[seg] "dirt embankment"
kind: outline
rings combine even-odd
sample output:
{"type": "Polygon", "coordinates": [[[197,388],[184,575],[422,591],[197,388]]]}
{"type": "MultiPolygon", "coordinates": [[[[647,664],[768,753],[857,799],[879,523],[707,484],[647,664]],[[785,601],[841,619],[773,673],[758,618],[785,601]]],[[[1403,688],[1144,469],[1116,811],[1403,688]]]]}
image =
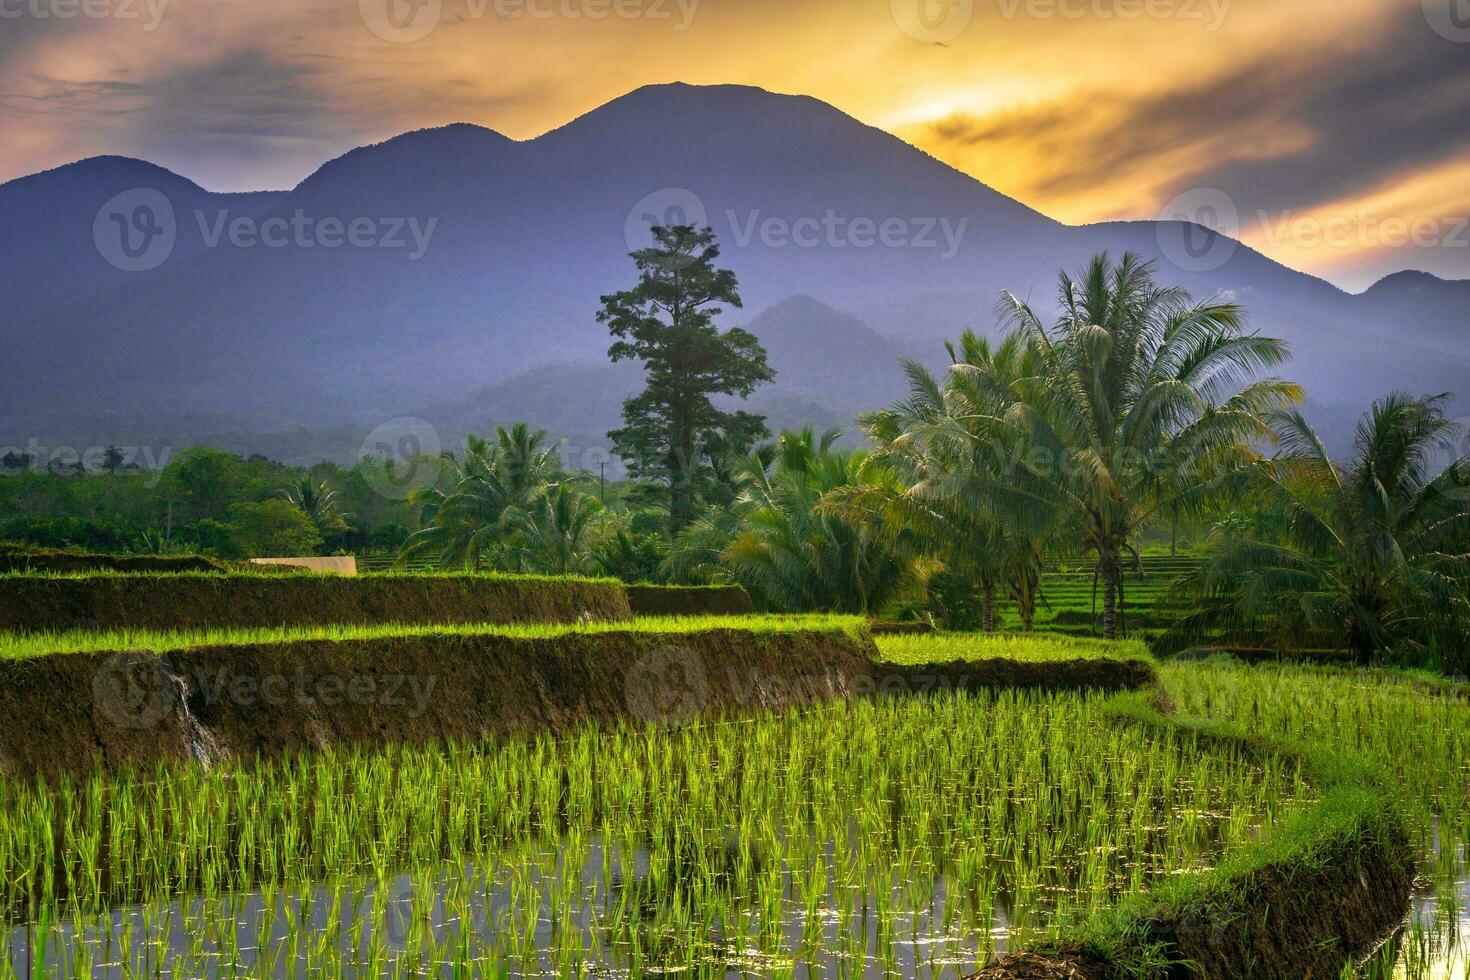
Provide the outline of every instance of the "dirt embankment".
{"type": "Polygon", "coordinates": [[[1157,686],[1158,680],[1154,667],[1145,660],[1090,659],[1035,661],[996,659],[917,665],[880,664],[878,668],[879,687],[911,693],[934,691],[972,691],[1014,689],[1041,689],[1057,692],[1145,690],[1157,686]]]}
{"type": "Polygon", "coordinates": [[[635,616],[666,617],[745,615],[753,611],[752,600],[746,591],[739,586],[669,587],[645,585],[631,585],[626,587],[629,604],[635,616]]]}
{"type": "Polygon", "coordinates": [[[760,634],[733,629],[675,635],[617,632],[530,639],[495,636],[426,635],[342,642],[314,641],[254,646],[214,646],[161,655],[144,652],[61,655],[0,663],[0,769],[13,778],[86,774],[97,768],[267,758],[347,744],[421,743],[562,731],[583,723],[677,722],[701,715],[780,707],[861,694],[874,671],[872,641],[840,631],[760,634]]]}
{"type": "Polygon", "coordinates": [[[1192,978],[1257,978],[1275,980],[1338,976],[1343,967],[1367,957],[1401,923],[1410,904],[1415,872],[1414,852],[1402,828],[1361,828],[1336,840],[1309,863],[1282,863],[1267,866],[1235,881],[1232,896],[1224,906],[1202,905],[1171,918],[1149,921],[1149,939],[1164,944],[1178,964],[1169,972],[1169,980],[1192,978]]]}
{"type": "Polygon", "coordinates": [[[234,569],[229,563],[203,556],[106,555],[102,554],[33,547],[0,542],[0,572],[85,572],[108,571],[127,573],[168,572],[226,572],[234,569]]]}
{"type": "Polygon", "coordinates": [[[180,630],[322,625],[520,623],[568,623],[585,619],[620,620],[632,617],[623,588],[617,582],[476,576],[416,576],[348,577],[299,575],[214,575],[160,574],[65,577],[29,576],[7,577],[0,584],[0,629],[29,632],[95,629],[180,630]]]}
{"type": "Polygon", "coordinates": [[[622,631],[539,638],[421,634],[359,640],[216,646],[160,654],[143,651],[56,655],[0,663],[0,771],[13,778],[56,777],[127,766],[269,758],[349,744],[427,743],[559,732],[581,724],[665,723],[845,698],[1020,687],[1113,690],[1155,683],[1148,664],[1091,660],[1060,664],[1015,664],[1005,661],[913,667],[879,663],[872,638],[838,629],[783,632],[716,629],[674,634],[622,631]]]}

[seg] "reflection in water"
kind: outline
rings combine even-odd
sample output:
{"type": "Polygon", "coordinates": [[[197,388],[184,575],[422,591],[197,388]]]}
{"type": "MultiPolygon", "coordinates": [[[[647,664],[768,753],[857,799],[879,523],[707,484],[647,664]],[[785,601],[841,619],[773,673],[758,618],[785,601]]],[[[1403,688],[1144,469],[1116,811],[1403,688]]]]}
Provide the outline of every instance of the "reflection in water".
{"type": "MultiPolygon", "coordinates": [[[[756,875],[768,876],[780,896],[764,916],[751,895],[739,896],[738,849],[727,845],[724,875],[736,915],[730,920],[687,906],[678,875],[660,878],[645,849],[625,855],[594,837],[577,856],[569,849],[532,851],[487,873],[474,867],[364,881],[323,883],[245,895],[195,898],[163,906],[132,906],[58,922],[13,926],[6,935],[8,975],[23,978],[64,975],[126,980],[133,977],[484,976],[601,975],[786,976],[957,977],[1004,950],[1017,922],[1034,929],[1046,917],[1047,896],[1028,889],[1020,900],[1012,887],[999,887],[977,900],[960,892],[950,875],[843,886],[824,869],[820,881],[753,862],[756,875]]],[[[1060,866],[1045,891],[1069,894],[1060,866]]],[[[830,862],[842,851],[830,844],[824,849],[830,862]]],[[[1006,867],[996,866],[997,881],[1005,880],[1006,867]]]]}

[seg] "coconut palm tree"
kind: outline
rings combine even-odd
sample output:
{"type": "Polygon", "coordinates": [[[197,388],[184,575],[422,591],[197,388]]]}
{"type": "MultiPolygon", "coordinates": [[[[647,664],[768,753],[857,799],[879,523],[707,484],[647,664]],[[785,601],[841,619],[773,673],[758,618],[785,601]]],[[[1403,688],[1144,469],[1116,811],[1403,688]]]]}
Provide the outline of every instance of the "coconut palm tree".
{"type": "Polygon", "coordinates": [[[303,473],[282,491],[282,496],[310,518],[325,541],[348,532],[351,515],[340,512],[336,492],[325,482],[317,482],[309,474],[303,473]]]}
{"type": "Polygon", "coordinates": [[[1360,665],[1388,661],[1465,671],[1470,665],[1464,646],[1470,564],[1470,456],[1455,458],[1458,427],[1444,418],[1445,396],[1423,399],[1395,393],[1377,403],[1356,428],[1353,457],[1345,466],[1336,465],[1309,423],[1297,412],[1282,413],[1273,420],[1282,453],[1240,475],[1240,490],[1256,495],[1279,518],[1279,534],[1228,535],[1199,571],[1179,585],[1180,593],[1203,608],[1166,634],[1165,645],[1177,649],[1211,637],[1251,638],[1294,649],[1330,647],[1350,652],[1360,665]]]}
{"type": "Polygon", "coordinates": [[[917,362],[904,362],[911,394],[907,400],[863,417],[864,431],[879,448],[877,457],[896,474],[896,484],[877,484],[833,493],[827,503],[852,519],[878,518],[881,526],[906,529],[906,537],[930,555],[940,558],[950,575],[971,584],[980,598],[982,629],[994,630],[997,592],[1005,591],[1016,602],[1024,630],[1032,629],[1046,550],[1055,530],[1055,508],[1002,508],[1009,499],[991,493],[995,475],[1003,471],[1018,434],[995,421],[1016,401],[1014,392],[1002,396],[1003,386],[1018,385],[1037,371],[1035,358],[1019,334],[1013,334],[996,348],[970,331],[956,345],[946,345],[953,366],[942,383],[917,362]],[[991,383],[977,383],[976,371],[984,371],[991,383]]]}
{"type": "Polygon", "coordinates": [[[546,430],[534,430],[519,422],[510,428],[497,428],[494,441],[471,435],[467,439],[463,460],[452,461],[455,474],[447,491],[431,486],[412,499],[421,509],[425,527],[409,537],[400,554],[400,561],[427,555],[436,557],[443,565],[474,568],[484,559],[495,560],[506,545],[506,515],[511,509],[526,511],[545,486],[558,478],[562,465],[554,447],[546,446],[546,430]]]}
{"type": "Polygon", "coordinates": [[[509,533],[508,556],[518,570],[560,575],[581,571],[590,560],[588,550],[590,533],[595,520],[604,510],[597,497],[582,492],[571,478],[545,487],[527,508],[511,508],[506,514],[505,527],[509,533]]]}
{"type": "Polygon", "coordinates": [[[672,577],[715,577],[718,571],[742,584],[761,607],[782,612],[825,611],[874,615],[902,603],[921,599],[930,564],[912,557],[913,549],[894,549],[890,532],[869,523],[851,522],[821,505],[827,494],[889,477],[863,452],[842,452],[833,447],[840,434],[834,429],[819,437],[810,430],[784,433],[766,452],[754,454],[736,476],[740,492],[732,505],[706,515],[681,536],[666,568],[672,577]]]}
{"type": "Polygon", "coordinates": [[[1247,332],[1244,310],[1232,302],[1194,301],[1183,289],[1155,284],[1152,264],[1129,252],[1117,263],[1099,254],[1075,277],[1063,272],[1058,283],[1058,317],[1049,327],[1028,304],[1006,292],[998,305],[1001,321],[1025,339],[1035,374],[1007,379],[983,364],[961,368],[979,390],[988,390],[1005,409],[987,420],[1011,430],[1002,438],[1007,446],[1027,445],[989,485],[1001,508],[1016,515],[1054,510],[1069,523],[1081,550],[1095,555],[1104,595],[1103,634],[1116,637],[1125,562],[1136,561],[1135,536],[1162,513],[1175,514],[1194,505],[1226,475],[1255,459],[1254,446],[1272,435],[1264,417],[1298,402],[1299,386],[1276,379],[1252,380],[1288,357],[1286,343],[1247,332]]]}

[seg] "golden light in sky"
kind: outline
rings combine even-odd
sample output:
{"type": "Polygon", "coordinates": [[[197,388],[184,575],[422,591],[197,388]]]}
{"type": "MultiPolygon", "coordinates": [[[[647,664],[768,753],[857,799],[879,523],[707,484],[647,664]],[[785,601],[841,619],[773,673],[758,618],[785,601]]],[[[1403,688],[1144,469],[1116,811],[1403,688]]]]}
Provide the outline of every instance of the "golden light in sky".
{"type": "MultiPolygon", "coordinates": [[[[519,139],[534,137],[645,83],[746,83],[821,99],[865,122],[887,129],[987,184],[1065,222],[1155,218],[1165,203],[1193,187],[1220,187],[1238,201],[1243,239],[1276,258],[1355,288],[1412,263],[1448,277],[1470,277],[1470,250],[1448,243],[1400,252],[1362,235],[1331,247],[1278,231],[1364,209],[1447,225],[1470,210],[1470,141],[1461,122],[1470,108],[1470,46],[1431,16],[1435,0],[681,0],[369,0],[93,0],[134,14],[57,20],[27,16],[0,19],[0,116],[8,136],[0,150],[0,177],[9,178],[105,151],[144,157],[218,190],[289,187],[334,154],[406,130],[458,121],[477,122],[519,139]],[[372,25],[432,16],[406,41],[372,25]]],[[[0,12],[25,10],[29,0],[0,0],[0,12]]]]}

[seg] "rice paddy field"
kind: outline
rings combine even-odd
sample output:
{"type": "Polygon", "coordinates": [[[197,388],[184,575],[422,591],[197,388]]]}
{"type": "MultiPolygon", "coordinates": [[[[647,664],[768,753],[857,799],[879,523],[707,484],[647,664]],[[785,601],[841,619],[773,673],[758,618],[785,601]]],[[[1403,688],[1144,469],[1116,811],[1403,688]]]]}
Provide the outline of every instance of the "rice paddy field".
{"type": "MultiPolygon", "coordinates": [[[[961,977],[1007,951],[1071,935],[1123,899],[1267,841],[1276,825],[1314,802],[1314,789],[1292,763],[1223,747],[1188,734],[1118,724],[1101,695],[1010,692],[856,699],[670,726],[635,724],[490,743],[338,748],[282,761],[136,771],[44,784],[0,779],[0,977],[199,977],[416,976],[961,977]]],[[[1470,698],[1464,688],[1417,676],[1297,667],[1254,667],[1222,662],[1160,664],[1161,679],[1178,713],[1346,749],[1391,776],[1426,859],[1410,924],[1369,968],[1371,976],[1424,980],[1469,977],[1470,698]]],[[[994,658],[1036,661],[1148,656],[1142,643],[1108,644],[1080,637],[937,635],[881,637],[883,658],[904,664],[994,658]]],[[[386,626],[175,633],[76,633],[0,638],[0,658],[123,648],[161,650],[216,643],[355,638],[420,629],[386,626]]],[[[861,628],[850,618],[738,617],[561,626],[440,627],[434,632],[537,636],[609,630],[861,628]]]]}
{"type": "MultiPolygon", "coordinates": [[[[1094,582],[1094,566],[1078,559],[1049,569],[1042,578],[1042,600],[1036,612],[1034,628],[1053,634],[1087,637],[1101,634],[1102,597],[1100,584],[1094,582]]],[[[1167,592],[1179,578],[1198,566],[1199,559],[1194,555],[1145,552],[1137,565],[1127,569],[1122,607],[1124,622],[1130,635],[1145,638],[1163,631],[1179,616],[1171,607],[1167,592]]],[[[1006,603],[997,612],[1002,629],[1020,629],[1020,621],[1013,605],[1006,603]]]]}
{"type": "Polygon", "coordinates": [[[854,701],[670,730],[632,728],[493,746],[331,753],[279,766],[143,775],[32,791],[10,784],[0,802],[0,851],[10,968],[18,975],[481,975],[646,975],[956,975],[998,951],[1053,936],[1162,876],[1210,866],[1224,847],[1256,839],[1309,792],[1296,773],[1175,739],[1111,726],[1093,697],[1008,694],[854,701]]]}
{"type": "Polygon", "coordinates": [[[1420,886],[1407,927],[1368,970],[1366,975],[1431,980],[1463,980],[1470,975],[1470,688],[1425,676],[1311,667],[1248,667],[1228,662],[1164,666],[1164,682],[1179,712],[1235,722],[1251,730],[1340,745],[1382,770],[1413,822],[1423,856],[1420,886]]]}

